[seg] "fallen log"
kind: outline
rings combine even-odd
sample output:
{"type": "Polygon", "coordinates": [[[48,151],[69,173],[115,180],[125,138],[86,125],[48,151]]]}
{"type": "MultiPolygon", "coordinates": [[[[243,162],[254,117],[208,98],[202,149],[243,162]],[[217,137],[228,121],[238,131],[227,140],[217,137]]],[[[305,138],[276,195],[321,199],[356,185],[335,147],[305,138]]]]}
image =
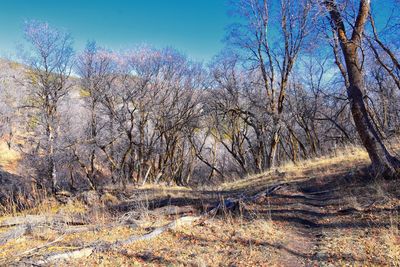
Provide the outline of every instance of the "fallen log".
{"type": "Polygon", "coordinates": [[[93,252],[95,248],[93,247],[86,247],[88,248],[83,248],[81,249],[68,252],[61,253],[50,256],[44,260],[36,262],[35,264],[38,265],[48,264],[49,263],[61,260],[74,259],[90,256],[93,252]]]}
{"type": "Polygon", "coordinates": [[[192,206],[165,206],[163,207],[157,208],[149,212],[151,215],[160,216],[164,216],[179,215],[192,213],[192,214],[197,212],[199,210],[198,209],[192,206]]]}
{"type": "Polygon", "coordinates": [[[113,243],[108,242],[100,243],[96,242],[80,249],[51,255],[42,260],[34,262],[35,265],[42,265],[56,262],[62,260],[68,260],[80,258],[89,256],[93,253],[97,251],[103,252],[117,249],[120,250],[120,245],[128,245],[138,241],[149,240],[156,237],[160,235],[168,230],[173,230],[180,226],[185,225],[189,225],[196,221],[200,219],[200,217],[186,216],[178,219],[164,226],[155,229],[149,233],[142,236],[132,236],[122,241],[118,241],[113,243]]]}
{"type": "Polygon", "coordinates": [[[232,198],[222,199],[207,209],[206,215],[210,215],[223,214],[229,212],[236,212],[241,210],[241,206],[243,203],[256,202],[262,200],[281,188],[285,184],[279,184],[268,188],[267,189],[257,193],[257,194],[249,196],[243,195],[238,198],[232,198]]]}
{"type": "Polygon", "coordinates": [[[66,216],[57,214],[55,215],[28,215],[13,217],[5,220],[0,223],[0,228],[31,224],[32,225],[45,224],[49,224],[60,223],[70,225],[85,225],[89,223],[89,219],[84,216],[85,215],[79,214],[68,215],[66,216]]]}
{"type": "Polygon", "coordinates": [[[0,245],[3,245],[10,241],[18,238],[26,234],[28,230],[29,227],[25,225],[21,225],[23,226],[18,226],[14,229],[8,231],[4,233],[0,234],[0,245]]]}
{"type": "Polygon", "coordinates": [[[138,224],[134,223],[130,221],[122,221],[124,222],[113,223],[101,225],[94,225],[80,226],[68,227],[68,228],[61,226],[53,227],[53,229],[57,231],[61,234],[73,234],[83,232],[97,232],[102,230],[109,229],[119,226],[127,226],[133,229],[138,227],[138,224]]]}
{"type": "Polygon", "coordinates": [[[43,215],[27,215],[23,216],[19,216],[10,218],[5,220],[0,224],[0,228],[16,227],[4,233],[0,234],[0,245],[4,245],[8,242],[21,237],[28,233],[32,232],[36,228],[42,226],[47,226],[62,225],[61,229],[65,229],[65,225],[82,225],[87,224],[87,220],[83,220],[82,215],[76,216],[72,216],[50,215],[49,216],[43,215]]]}
{"type": "Polygon", "coordinates": [[[1,222],[0,224],[0,228],[6,227],[10,227],[23,225],[32,224],[39,224],[49,222],[53,220],[54,219],[47,216],[41,215],[25,215],[27,216],[22,216],[12,217],[1,222]]]}
{"type": "Polygon", "coordinates": [[[186,225],[190,225],[194,222],[200,219],[201,217],[186,216],[178,219],[164,226],[157,228],[151,232],[142,236],[133,236],[123,241],[115,243],[117,244],[115,245],[123,244],[121,245],[126,245],[139,241],[148,240],[154,238],[168,230],[173,230],[180,226],[186,225]]]}

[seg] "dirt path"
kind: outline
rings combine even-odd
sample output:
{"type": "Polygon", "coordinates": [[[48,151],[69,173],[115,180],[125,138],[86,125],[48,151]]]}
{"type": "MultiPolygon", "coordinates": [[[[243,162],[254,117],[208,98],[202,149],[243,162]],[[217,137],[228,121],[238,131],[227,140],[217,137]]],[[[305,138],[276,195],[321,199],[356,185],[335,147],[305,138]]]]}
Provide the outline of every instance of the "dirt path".
{"type": "Polygon", "coordinates": [[[332,184],[325,184],[319,185],[308,182],[306,183],[296,183],[282,187],[269,197],[268,202],[268,209],[264,212],[270,212],[271,219],[275,222],[282,223],[284,227],[288,229],[287,241],[279,248],[282,254],[282,266],[321,266],[321,263],[327,260],[328,256],[320,251],[321,242],[328,233],[329,235],[329,229],[325,226],[327,221],[334,219],[338,219],[341,215],[339,211],[343,202],[336,194],[338,189],[332,184]]]}
{"type": "MultiPolygon", "coordinates": [[[[390,252],[393,248],[384,251],[385,246],[390,248],[390,244],[382,245],[389,230],[394,227],[393,220],[398,219],[398,192],[394,195],[395,205],[390,206],[389,194],[380,196],[375,194],[375,185],[368,185],[358,182],[352,184],[347,181],[343,181],[346,177],[338,179],[319,180],[311,179],[307,181],[289,184],[282,187],[271,195],[261,212],[268,213],[274,223],[280,223],[287,232],[287,240],[279,247],[282,257],[281,262],[283,266],[337,266],[343,263],[356,265],[373,264],[381,266],[390,266],[391,262],[385,257],[385,253],[390,252]],[[333,248],[327,250],[327,245],[333,248]],[[378,207],[383,203],[384,207],[378,207]],[[368,189],[372,190],[369,194],[368,189]]],[[[394,234],[388,239],[400,238],[394,234]]]]}

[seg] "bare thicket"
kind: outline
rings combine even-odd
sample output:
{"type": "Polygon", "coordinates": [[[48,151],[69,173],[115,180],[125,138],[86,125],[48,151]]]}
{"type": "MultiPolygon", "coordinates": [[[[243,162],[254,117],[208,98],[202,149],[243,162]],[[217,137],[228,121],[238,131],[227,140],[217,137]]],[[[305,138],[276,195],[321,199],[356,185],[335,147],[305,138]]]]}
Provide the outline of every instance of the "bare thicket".
{"type": "Polygon", "coordinates": [[[399,163],[387,146],[385,141],[399,133],[400,116],[398,43],[392,41],[396,18],[388,18],[390,27],[383,28],[378,25],[368,1],[295,1],[242,0],[232,3],[232,13],[241,22],[230,26],[226,38],[226,48],[207,65],[195,62],[172,48],[158,49],[144,46],[125,52],[109,51],[89,41],[84,51],[73,54],[71,36],[40,22],[28,22],[25,27],[25,36],[31,47],[25,50],[24,57],[26,65],[24,78],[1,77],[9,90],[2,90],[1,132],[10,145],[21,152],[25,163],[33,170],[37,185],[56,191],[61,188],[77,190],[83,188],[98,189],[107,184],[126,186],[130,184],[161,183],[182,185],[212,183],[249,174],[262,172],[288,161],[294,162],[328,153],[338,147],[359,143],[365,146],[370,156],[375,174],[394,176],[398,170],[399,163]]]}

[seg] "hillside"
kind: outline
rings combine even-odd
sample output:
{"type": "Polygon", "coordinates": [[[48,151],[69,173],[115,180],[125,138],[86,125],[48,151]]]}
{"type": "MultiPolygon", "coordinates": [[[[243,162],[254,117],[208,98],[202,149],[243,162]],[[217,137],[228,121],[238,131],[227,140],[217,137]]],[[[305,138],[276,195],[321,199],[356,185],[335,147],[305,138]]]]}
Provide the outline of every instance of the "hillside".
{"type": "Polygon", "coordinates": [[[297,165],[287,165],[273,171],[222,185],[218,189],[198,190],[181,187],[170,188],[161,186],[130,187],[124,192],[110,187],[97,194],[93,191],[74,196],[60,193],[56,199],[46,199],[35,209],[3,215],[0,220],[0,263],[4,266],[47,265],[68,266],[233,266],[377,266],[397,266],[400,261],[400,215],[400,189],[398,181],[366,181],[368,160],[367,154],[362,149],[353,147],[329,156],[301,162],[297,165]]]}

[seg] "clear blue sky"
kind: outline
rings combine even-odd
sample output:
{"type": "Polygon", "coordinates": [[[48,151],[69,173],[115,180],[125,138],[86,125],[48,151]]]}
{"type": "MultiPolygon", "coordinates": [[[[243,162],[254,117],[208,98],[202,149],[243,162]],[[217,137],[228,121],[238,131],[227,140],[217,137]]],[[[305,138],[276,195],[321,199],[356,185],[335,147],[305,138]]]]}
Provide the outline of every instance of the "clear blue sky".
{"type": "MultiPolygon", "coordinates": [[[[22,42],[22,27],[24,20],[31,19],[49,22],[53,26],[64,29],[71,33],[74,37],[76,50],[82,49],[88,40],[96,40],[99,45],[118,50],[128,49],[136,45],[147,44],[159,47],[172,46],[194,59],[202,61],[208,61],[223,48],[222,40],[225,34],[225,29],[233,20],[227,15],[229,7],[227,0],[0,0],[0,57],[12,57],[17,44],[22,42]]],[[[385,24],[385,20],[394,12],[392,3],[396,0],[372,1],[378,27],[385,24]]]]}
{"type": "Polygon", "coordinates": [[[207,61],[223,47],[222,39],[224,35],[226,26],[231,22],[227,14],[228,6],[227,0],[0,0],[0,56],[10,56],[15,50],[16,44],[22,42],[22,26],[25,19],[32,19],[49,22],[53,26],[67,30],[73,35],[76,49],[81,49],[85,44],[87,40],[95,40],[100,45],[114,49],[126,49],[143,43],[159,47],[172,46],[183,52],[194,59],[207,61]]]}

